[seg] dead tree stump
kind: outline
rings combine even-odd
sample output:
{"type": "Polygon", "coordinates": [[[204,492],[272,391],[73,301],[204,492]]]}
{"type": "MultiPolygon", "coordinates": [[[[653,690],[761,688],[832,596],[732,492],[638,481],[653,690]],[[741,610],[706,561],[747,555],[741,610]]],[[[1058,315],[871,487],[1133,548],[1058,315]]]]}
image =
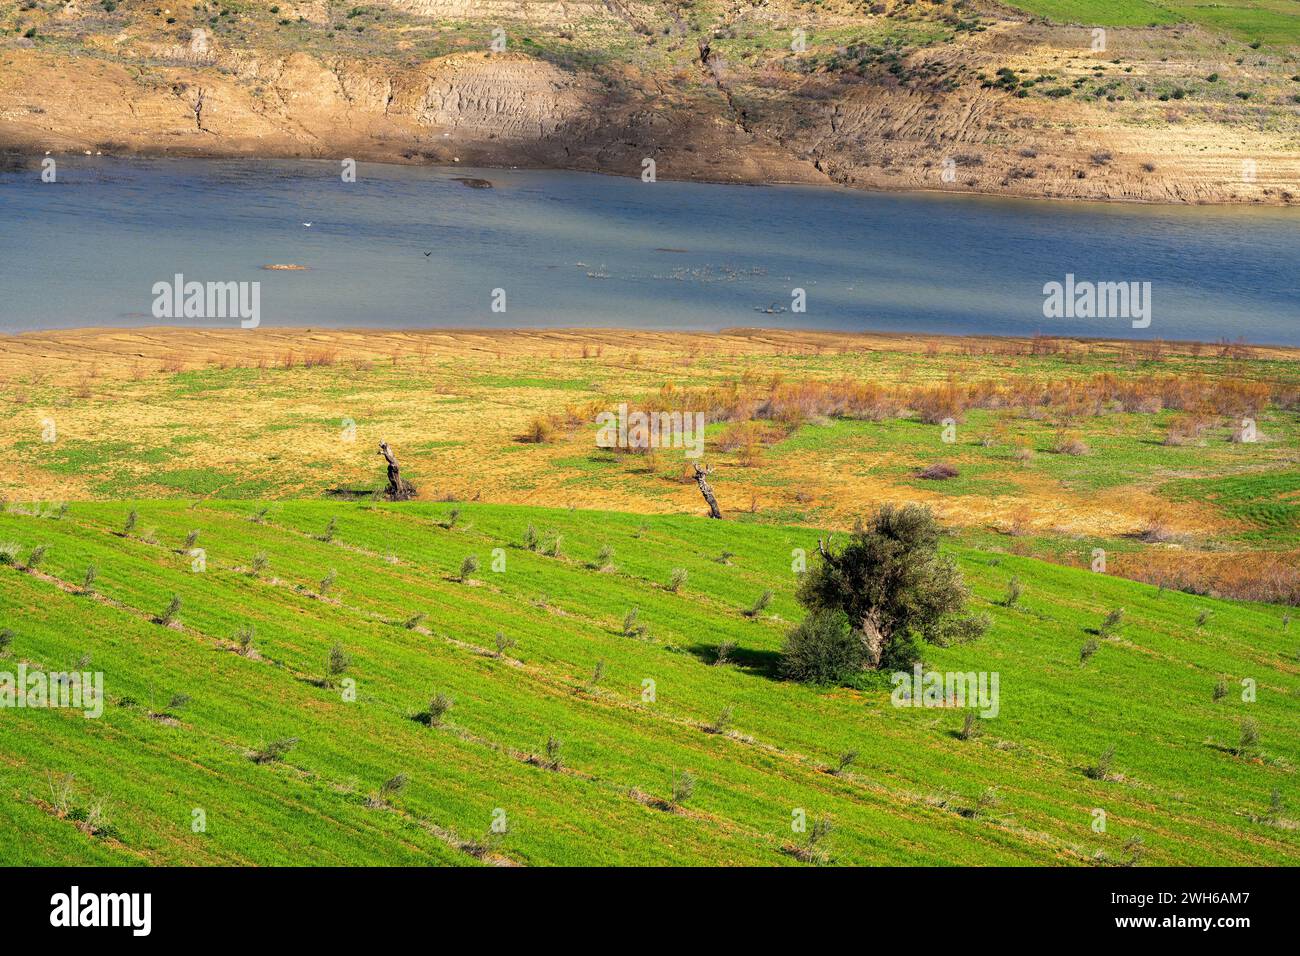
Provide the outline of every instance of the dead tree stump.
{"type": "Polygon", "coordinates": [[[381,442],[379,449],[379,454],[383,455],[387,462],[387,475],[388,483],[385,493],[387,499],[393,501],[408,501],[416,495],[416,489],[410,482],[400,476],[400,467],[389,445],[385,442],[381,442]]]}
{"type": "Polygon", "coordinates": [[[708,475],[712,473],[712,467],[705,469],[695,462],[694,467],[694,476],[700,491],[710,509],[710,518],[719,519],[723,517],[707,479],[708,475]]]}

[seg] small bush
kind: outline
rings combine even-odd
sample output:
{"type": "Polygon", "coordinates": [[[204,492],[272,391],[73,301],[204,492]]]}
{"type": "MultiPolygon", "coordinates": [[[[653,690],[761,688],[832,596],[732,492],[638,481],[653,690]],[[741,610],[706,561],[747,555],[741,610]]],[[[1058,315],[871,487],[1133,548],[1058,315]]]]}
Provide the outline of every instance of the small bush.
{"type": "Polygon", "coordinates": [[[643,637],[647,629],[645,626],[638,623],[639,609],[633,606],[626,614],[622,626],[622,632],[623,636],[634,637],[643,637]]]}
{"type": "Polygon", "coordinates": [[[319,589],[318,593],[323,597],[327,596],[336,580],[337,576],[336,570],[332,569],[322,579],[319,584],[319,589]]]}
{"type": "Polygon", "coordinates": [[[728,704],[719,714],[712,723],[706,726],[706,731],[713,734],[724,734],[730,729],[733,719],[734,707],[728,704]]]}
{"type": "Polygon", "coordinates": [[[267,569],[269,562],[269,556],[264,552],[259,552],[253,557],[252,570],[253,576],[259,576],[267,569]]]}
{"type": "Polygon", "coordinates": [[[504,656],[507,651],[517,646],[517,641],[508,637],[501,631],[497,631],[495,638],[496,656],[499,658],[504,656]]]}
{"type": "Polygon", "coordinates": [[[168,607],[164,612],[162,616],[158,619],[159,623],[165,626],[171,626],[179,622],[179,615],[182,605],[182,601],[179,595],[173,594],[168,607]]]}
{"type": "Polygon", "coordinates": [[[836,766],[830,772],[834,775],[841,775],[856,761],[859,755],[857,750],[850,750],[841,753],[837,760],[836,766]]]}
{"type": "Polygon", "coordinates": [[[589,682],[589,686],[594,688],[603,680],[606,674],[606,661],[602,658],[597,661],[595,665],[589,682]]]}
{"type": "Polygon", "coordinates": [[[667,588],[671,593],[678,593],[686,583],[688,578],[688,571],[684,568],[679,567],[673,569],[671,573],[667,588]]]}
{"type": "Polygon", "coordinates": [[[288,737],[273,740],[253,752],[251,760],[258,764],[264,764],[281,761],[298,743],[298,737],[288,737]]]}
{"type": "Polygon", "coordinates": [[[240,626],[234,637],[240,655],[245,657],[250,656],[254,648],[255,632],[255,627],[251,625],[240,626]]]}
{"type": "Polygon", "coordinates": [[[1003,606],[1010,608],[1015,607],[1023,593],[1023,587],[1018,577],[1013,575],[1009,581],[1007,587],[1007,592],[1002,602],[1003,606]]]}
{"type": "Polygon", "coordinates": [[[1260,737],[1257,725],[1253,718],[1246,718],[1241,721],[1239,741],[1236,751],[1238,756],[1253,756],[1257,750],[1260,742],[1260,737]]]}
{"type": "Polygon", "coordinates": [[[550,734],[546,744],[546,760],[545,764],[547,768],[556,771],[560,770],[562,766],[561,749],[562,751],[562,740],[550,734]]]}
{"type": "Polygon", "coordinates": [[[674,807],[679,807],[685,804],[694,795],[696,784],[696,777],[688,771],[681,771],[673,781],[669,804],[674,807]]]}
{"type": "Polygon", "coordinates": [[[420,626],[426,616],[423,612],[419,612],[407,619],[403,623],[403,628],[410,630],[414,630],[420,626]]]}
{"type": "Polygon", "coordinates": [[[331,648],[327,661],[327,679],[331,682],[346,672],[350,664],[350,660],[340,643],[336,642],[331,648]]]}
{"type": "Polygon", "coordinates": [[[742,612],[745,617],[750,618],[755,618],[765,610],[769,605],[773,597],[773,592],[766,589],[763,593],[751,607],[742,612]]]}
{"type": "Polygon", "coordinates": [[[20,548],[19,544],[15,542],[5,542],[0,544],[0,565],[9,566],[15,565],[20,548]]]}
{"type": "Polygon", "coordinates": [[[1099,648],[1099,642],[1094,638],[1089,638],[1082,647],[1080,651],[1080,661],[1081,665],[1086,664],[1095,654],[1099,648]]]}
{"type": "Polygon", "coordinates": [[[138,515],[136,509],[131,509],[127,517],[124,526],[123,534],[129,534],[135,529],[138,519],[138,515]]]}
{"type": "Polygon", "coordinates": [[[187,551],[193,549],[197,543],[201,532],[197,529],[193,529],[188,533],[182,549],[187,551]]]}
{"type": "Polygon", "coordinates": [[[463,560],[458,575],[458,580],[463,583],[469,580],[471,575],[479,569],[479,561],[476,555],[471,555],[466,556],[463,560]]]}
{"type": "Polygon", "coordinates": [[[387,806],[392,798],[402,792],[406,787],[409,781],[407,775],[403,773],[399,773],[388,779],[381,787],[378,792],[367,799],[367,806],[373,809],[387,806]]]}
{"type": "Polygon", "coordinates": [[[0,656],[4,656],[8,654],[9,649],[12,645],[14,639],[15,633],[12,628],[0,628],[0,656]]]}
{"type": "Polygon", "coordinates": [[[1228,693],[1228,689],[1227,682],[1221,678],[1217,680],[1212,693],[1212,699],[1217,702],[1225,698],[1228,693]]]}
{"type": "Polygon", "coordinates": [[[523,541],[524,546],[527,550],[535,552],[538,548],[539,542],[538,532],[530,522],[526,528],[523,541]]]}
{"type": "Polygon", "coordinates": [[[959,738],[966,741],[971,740],[979,736],[981,730],[978,717],[974,710],[967,710],[964,716],[962,729],[958,733],[959,738]]]}
{"type": "Polygon", "coordinates": [[[1114,635],[1122,625],[1125,613],[1123,608],[1115,608],[1108,612],[1099,628],[1099,632],[1102,637],[1110,637],[1114,635]]]}
{"type": "Polygon", "coordinates": [[[445,529],[450,530],[455,528],[460,518],[462,512],[460,508],[454,506],[448,513],[447,517],[439,525],[445,529]]]}
{"type": "Polygon", "coordinates": [[[433,726],[440,726],[454,703],[453,699],[446,694],[438,693],[430,699],[428,707],[428,725],[433,726]]]}
{"type": "Polygon", "coordinates": [[[332,517],[322,535],[317,536],[317,540],[327,543],[332,542],[336,533],[337,523],[337,517],[332,517]]]}
{"type": "Polygon", "coordinates": [[[1100,781],[1107,781],[1113,779],[1112,768],[1115,749],[1113,745],[1103,752],[1095,764],[1085,769],[1085,775],[1092,779],[1100,781]]]}
{"type": "Polygon", "coordinates": [[[946,462],[937,462],[918,472],[917,477],[928,480],[948,480],[959,476],[960,473],[958,469],[946,462]]]}
{"type": "Polygon", "coordinates": [[[609,545],[605,543],[602,547],[596,559],[595,566],[598,570],[604,571],[613,569],[614,549],[609,545]]]}
{"type": "Polygon", "coordinates": [[[781,655],[781,673],[787,679],[819,685],[842,684],[863,670],[869,659],[866,647],[861,637],[851,626],[847,615],[840,609],[812,612],[788,634],[781,655]]]}
{"type": "Polygon", "coordinates": [[[40,545],[32,550],[25,563],[26,569],[30,571],[35,569],[39,566],[45,555],[47,550],[47,545],[40,545]]]}

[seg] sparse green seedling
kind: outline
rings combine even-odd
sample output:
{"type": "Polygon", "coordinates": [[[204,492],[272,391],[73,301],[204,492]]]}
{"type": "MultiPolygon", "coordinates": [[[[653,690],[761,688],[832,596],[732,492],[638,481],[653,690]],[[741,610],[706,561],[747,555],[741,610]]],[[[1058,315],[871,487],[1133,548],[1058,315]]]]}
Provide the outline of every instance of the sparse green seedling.
{"type": "Polygon", "coordinates": [[[501,631],[497,631],[495,638],[496,656],[499,658],[504,656],[506,652],[517,646],[517,642],[514,638],[509,638],[501,631]]]}
{"type": "Polygon", "coordinates": [[[685,584],[688,577],[688,571],[684,568],[679,567],[672,570],[667,588],[671,592],[678,593],[685,584]]]}
{"type": "Polygon", "coordinates": [[[258,764],[265,764],[281,761],[298,743],[298,737],[287,737],[273,740],[253,752],[251,759],[258,764]]]}
{"type": "Polygon", "coordinates": [[[764,611],[769,605],[774,595],[771,590],[765,590],[751,607],[743,611],[744,616],[751,619],[756,617],[764,611]]]}

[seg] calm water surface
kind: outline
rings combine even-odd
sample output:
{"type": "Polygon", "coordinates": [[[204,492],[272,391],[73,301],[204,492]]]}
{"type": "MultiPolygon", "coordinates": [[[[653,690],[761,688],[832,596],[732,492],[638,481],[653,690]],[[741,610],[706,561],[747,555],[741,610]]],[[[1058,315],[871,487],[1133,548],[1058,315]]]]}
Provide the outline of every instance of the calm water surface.
{"type": "MultiPolygon", "coordinates": [[[[59,183],[42,184],[37,171],[0,173],[0,332],[84,326],[154,325],[152,285],[178,273],[202,281],[261,280],[262,326],[409,327],[599,326],[706,329],[751,325],[956,333],[1049,334],[1245,340],[1300,345],[1300,212],[1283,210],[1061,203],[959,196],[863,193],[834,188],[756,187],[660,182],[553,171],[455,170],[361,164],[356,183],[343,183],[335,162],[156,160],[114,160],[71,156],[59,160],[59,183]],[[1134,330],[1126,319],[1045,319],[1042,288],[1070,273],[1090,281],[1151,281],[1154,316],[1149,330],[1134,330]],[[765,310],[789,309],[793,287],[807,290],[807,313],[765,310]],[[453,179],[458,175],[485,177],[495,189],[471,189],[453,179]],[[310,272],[267,272],[268,263],[306,264],[310,272]],[[491,312],[493,289],[506,289],[506,313],[491,312]]],[[[233,325],[234,320],[181,320],[166,324],[233,325]]]]}

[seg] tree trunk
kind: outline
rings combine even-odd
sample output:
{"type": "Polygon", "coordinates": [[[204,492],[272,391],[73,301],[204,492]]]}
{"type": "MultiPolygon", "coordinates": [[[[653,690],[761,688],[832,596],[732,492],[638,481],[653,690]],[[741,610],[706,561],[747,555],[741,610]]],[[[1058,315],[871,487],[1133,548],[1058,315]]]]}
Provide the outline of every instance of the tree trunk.
{"type": "Polygon", "coordinates": [[[710,509],[710,518],[719,519],[723,517],[707,479],[712,470],[703,468],[698,464],[694,464],[695,479],[700,491],[710,509]]]}
{"type": "Polygon", "coordinates": [[[393,501],[405,501],[414,497],[416,493],[416,488],[400,476],[400,467],[387,442],[380,442],[379,453],[383,455],[387,462],[387,473],[388,485],[384,496],[393,501]]]}

